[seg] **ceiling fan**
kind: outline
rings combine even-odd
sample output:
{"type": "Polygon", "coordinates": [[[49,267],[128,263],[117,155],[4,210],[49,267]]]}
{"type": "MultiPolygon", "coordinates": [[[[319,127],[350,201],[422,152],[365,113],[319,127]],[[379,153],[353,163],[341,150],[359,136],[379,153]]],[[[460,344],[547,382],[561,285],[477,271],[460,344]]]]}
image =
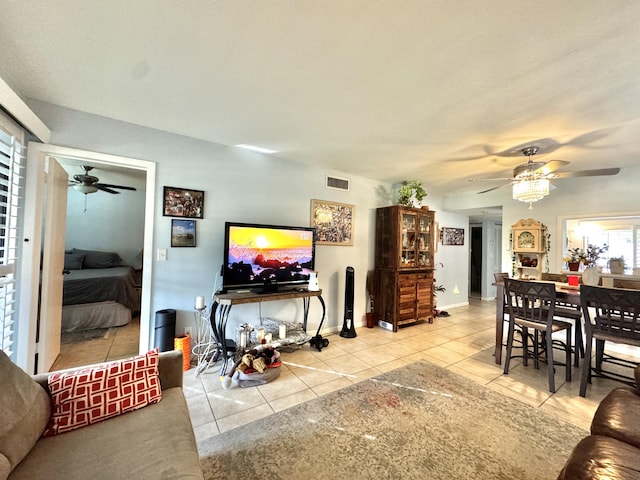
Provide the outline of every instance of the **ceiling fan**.
{"type": "Polygon", "coordinates": [[[74,175],[72,180],[69,185],[71,187],[75,190],[85,194],[89,194],[94,193],[100,190],[112,194],[119,194],[120,192],[113,189],[118,189],[136,191],[136,188],[128,186],[108,184],[99,182],[99,178],[88,173],[95,168],[91,166],[83,165],[84,174],[78,174],[74,175]]]}
{"type": "Polygon", "coordinates": [[[507,181],[509,182],[476,193],[480,194],[487,193],[510,183],[514,185],[525,182],[544,181],[574,177],[601,176],[615,175],[620,172],[620,168],[609,168],[577,171],[571,172],[555,172],[571,162],[559,160],[551,160],[547,162],[537,161],[533,161],[533,157],[540,149],[536,146],[529,146],[521,149],[521,153],[529,158],[526,163],[516,166],[513,170],[513,176],[504,178],[484,179],[490,181],[507,181]]]}

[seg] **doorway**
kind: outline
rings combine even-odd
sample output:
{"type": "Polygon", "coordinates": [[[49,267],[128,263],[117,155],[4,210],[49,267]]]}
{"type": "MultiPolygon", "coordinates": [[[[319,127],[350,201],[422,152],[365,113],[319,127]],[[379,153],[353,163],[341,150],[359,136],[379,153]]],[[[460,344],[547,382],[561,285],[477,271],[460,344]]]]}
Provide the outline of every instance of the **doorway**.
{"type": "Polygon", "coordinates": [[[470,276],[469,283],[470,287],[469,296],[473,298],[482,298],[482,282],[483,272],[482,267],[483,263],[482,259],[483,247],[483,230],[482,226],[472,226],[469,227],[471,231],[470,250],[470,276]]]}
{"type": "MultiPolygon", "coordinates": [[[[146,172],[145,191],[143,251],[153,251],[154,210],[155,206],[155,162],[105,154],[46,144],[30,143],[27,150],[30,168],[45,164],[48,158],[65,158],[94,165],[117,166],[146,172]]],[[[37,321],[38,303],[37,283],[27,280],[21,290],[26,293],[20,300],[21,319],[29,325],[20,326],[23,333],[20,338],[18,347],[26,360],[25,370],[35,372],[35,354],[38,347],[33,339],[38,337],[37,321]]],[[[153,264],[150,256],[143,257],[142,262],[139,339],[138,352],[148,351],[151,342],[150,333],[150,324],[151,296],[149,288],[153,264]]],[[[34,259],[39,257],[41,224],[38,220],[42,217],[38,212],[43,206],[34,197],[29,215],[25,214],[25,236],[33,239],[28,248],[30,257],[34,259]]],[[[27,262],[25,276],[39,278],[39,261],[27,262]]],[[[60,341],[58,339],[44,338],[40,334],[40,342],[60,341]]],[[[37,191],[37,184],[33,183],[30,191],[37,191]]],[[[47,320],[61,322],[60,318],[51,319],[47,320]]],[[[38,177],[37,172],[33,177],[38,177]]]]}

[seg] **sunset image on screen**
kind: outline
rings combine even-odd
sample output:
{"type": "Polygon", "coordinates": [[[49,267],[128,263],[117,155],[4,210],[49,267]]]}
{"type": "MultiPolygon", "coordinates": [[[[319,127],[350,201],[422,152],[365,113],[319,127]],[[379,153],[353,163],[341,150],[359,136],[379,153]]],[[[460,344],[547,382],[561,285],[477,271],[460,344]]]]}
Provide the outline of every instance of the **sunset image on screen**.
{"type": "Polygon", "coordinates": [[[263,282],[269,279],[276,279],[280,281],[303,280],[308,277],[313,259],[313,231],[287,228],[242,226],[232,225],[229,230],[227,274],[241,283],[263,282]]]}

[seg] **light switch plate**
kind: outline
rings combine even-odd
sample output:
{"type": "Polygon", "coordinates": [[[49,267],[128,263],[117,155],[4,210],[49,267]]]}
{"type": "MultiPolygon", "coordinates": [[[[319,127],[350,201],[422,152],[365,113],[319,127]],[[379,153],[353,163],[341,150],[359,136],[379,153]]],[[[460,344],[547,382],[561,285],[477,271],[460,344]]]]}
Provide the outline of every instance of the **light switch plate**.
{"type": "Polygon", "coordinates": [[[157,252],[157,260],[160,261],[166,261],[167,259],[167,249],[158,249],[157,252]]]}

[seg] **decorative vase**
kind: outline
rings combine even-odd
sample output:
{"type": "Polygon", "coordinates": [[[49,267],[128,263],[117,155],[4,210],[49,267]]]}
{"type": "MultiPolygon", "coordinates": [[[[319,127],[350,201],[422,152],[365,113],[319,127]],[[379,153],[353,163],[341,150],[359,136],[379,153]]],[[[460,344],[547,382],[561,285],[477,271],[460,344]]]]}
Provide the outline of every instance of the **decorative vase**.
{"type": "Polygon", "coordinates": [[[568,262],[568,265],[569,271],[577,271],[579,270],[580,262],[568,262]]]}
{"type": "Polygon", "coordinates": [[[624,261],[620,260],[613,260],[613,259],[609,261],[609,268],[611,273],[614,274],[623,274],[624,272],[624,261]]]}
{"type": "Polygon", "coordinates": [[[597,286],[600,278],[600,274],[595,266],[588,266],[582,273],[582,283],[586,285],[597,286]]]}

